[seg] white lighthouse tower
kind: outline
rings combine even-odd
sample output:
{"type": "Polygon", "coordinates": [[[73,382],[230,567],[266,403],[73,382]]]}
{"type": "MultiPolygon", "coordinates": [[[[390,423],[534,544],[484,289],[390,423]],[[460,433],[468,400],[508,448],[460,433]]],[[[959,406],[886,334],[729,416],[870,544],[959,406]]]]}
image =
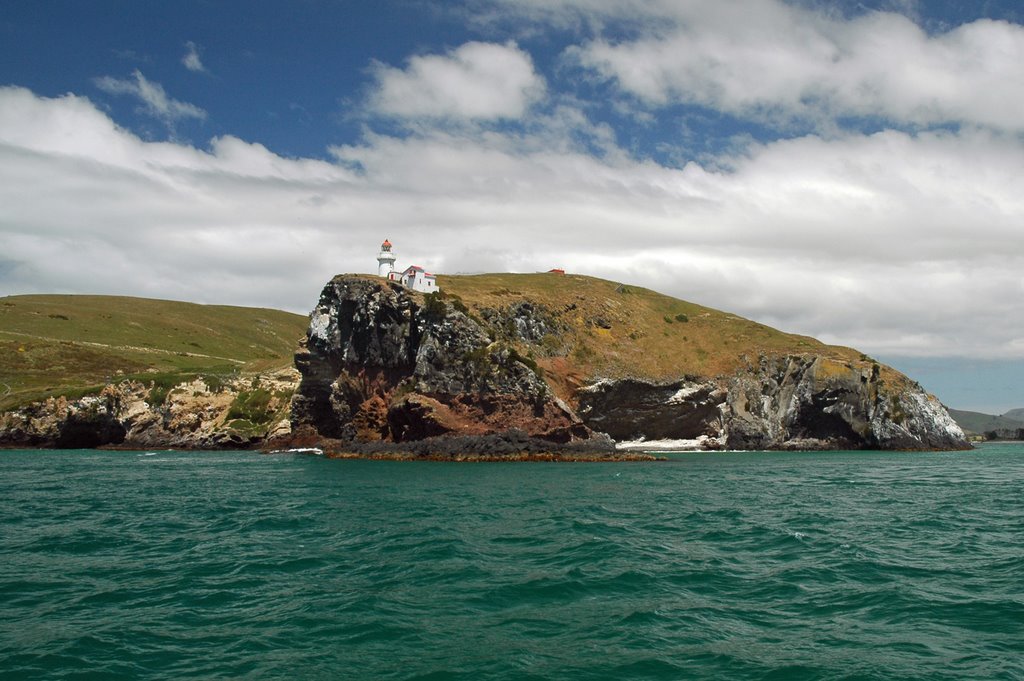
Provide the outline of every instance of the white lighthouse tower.
{"type": "Polygon", "coordinates": [[[389,274],[394,271],[394,265],[396,260],[396,256],[392,251],[392,244],[386,238],[381,247],[381,251],[377,257],[378,265],[378,275],[382,277],[388,277],[389,274]]]}

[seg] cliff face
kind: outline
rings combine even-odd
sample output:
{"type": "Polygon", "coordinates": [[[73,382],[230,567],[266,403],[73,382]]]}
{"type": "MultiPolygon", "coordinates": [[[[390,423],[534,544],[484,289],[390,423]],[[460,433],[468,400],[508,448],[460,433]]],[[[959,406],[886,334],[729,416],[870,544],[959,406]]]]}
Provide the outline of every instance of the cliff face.
{"type": "Polygon", "coordinates": [[[633,380],[601,381],[579,391],[580,416],[592,428],[605,431],[617,440],[688,440],[705,449],[889,449],[912,450],[957,449],[967,446],[962,432],[937,400],[916,386],[888,387],[875,370],[852,368],[818,356],[794,356],[760,360],[759,365],[725,377],[658,383],[633,380]]]}
{"type": "Polygon", "coordinates": [[[534,364],[509,344],[493,340],[482,325],[463,311],[436,298],[416,295],[396,284],[353,277],[337,277],[326,286],[312,315],[306,345],[296,354],[296,366],[303,377],[292,406],[292,423],[295,434],[351,442],[408,442],[436,436],[481,435],[515,430],[555,444],[591,439],[593,434],[552,394],[534,364]]]}
{"type": "MultiPolygon", "coordinates": [[[[306,344],[295,357],[302,379],[292,406],[293,436],[306,443],[325,438],[354,446],[375,442],[414,442],[438,436],[477,436],[514,431],[551,443],[601,442],[606,434],[617,441],[689,440],[693,446],[712,449],[952,449],[968,447],[962,433],[939,402],[904,377],[867,361],[856,362],[813,354],[763,355],[728,373],[667,380],[609,377],[594,381],[573,370],[567,320],[543,305],[520,299],[505,306],[468,308],[458,297],[423,296],[382,280],[341,276],[329,282],[312,314],[306,344]],[[559,372],[543,371],[532,356],[541,358],[544,367],[560,366],[559,372]]],[[[611,329],[613,321],[588,317],[584,323],[599,330],[611,329]]]]}
{"type": "Polygon", "coordinates": [[[807,448],[864,448],[918,450],[970,448],[963,433],[939,401],[912,382],[890,383],[881,378],[878,366],[860,368],[817,357],[790,357],[761,362],[754,371],[731,379],[725,417],[725,433],[728,446],[738,448],[793,446],[807,448]]]}

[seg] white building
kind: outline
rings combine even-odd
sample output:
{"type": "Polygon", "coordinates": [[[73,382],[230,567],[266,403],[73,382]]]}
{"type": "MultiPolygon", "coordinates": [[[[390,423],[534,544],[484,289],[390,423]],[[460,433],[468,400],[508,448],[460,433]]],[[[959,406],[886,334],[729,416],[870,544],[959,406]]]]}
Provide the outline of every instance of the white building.
{"type": "Polygon", "coordinates": [[[416,265],[410,266],[400,273],[394,269],[396,257],[392,249],[392,244],[386,239],[381,246],[381,250],[377,258],[379,276],[385,277],[389,280],[397,282],[413,290],[426,293],[432,293],[440,290],[437,285],[435,275],[426,272],[423,268],[416,265]]]}
{"type": "Polygon", "coordinates": [[[395,272],[390,273],[388,278],[393,281],[397,281],[401,283],[405,286],[414,290],[427,293],[432,293],[441,290],[437,287],[435,275],[428,273],[421,267],[413,265],[401,273],[395,272]]]}

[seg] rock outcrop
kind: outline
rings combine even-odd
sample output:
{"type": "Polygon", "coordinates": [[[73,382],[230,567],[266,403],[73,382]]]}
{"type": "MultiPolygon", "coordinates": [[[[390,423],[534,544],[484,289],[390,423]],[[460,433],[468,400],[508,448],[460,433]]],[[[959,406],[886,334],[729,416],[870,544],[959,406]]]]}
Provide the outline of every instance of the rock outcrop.
{"type": "Polygon", "coordinates": [[[940,403],[917,385],[908,381],[890,385],[882,378],[877,363],[869,370],[818,357],[806,356],[764,360],[747,374],[733,377],[729,382],[728,397],[723,413],[723,436],[728,447],[739,449],[831,449],[940,450],[970,448],[963,433],[940,403]]]}
{"type": "Polygon", "coordinates": [[[220,449],[250,448],[261,444],[268,438],[285,436],[291,431],[287,408],[297,382],[297,373],[291,370],[265,376],[250,376],[228,380],[198,379],[165,388],[132,380],[108,385],[98,394],[74,399],[58,397],[0,414],[0,446],[13,447],[78,448],[112,447],[135,448],[220,449]]]}
{"type": "Polygon", "coordinates": [[[493,338],[485,324],[471,318],[469,311],[436,295],[422,296],[394,283],[359,277],[337,277],[325,287],[313,312],[305,345],[296,355],[296,365],[303,378],[292,404],[292,424],[296,443],[318,438],[334,441],[334,448],[352,449],[357,442],[417,442],[437,436],[484,436],[513,431],[546,443],[549,449],[582,441],[607,444],[607,439],[598,438],[549,390],[535,363],[510,344],[493,338]]]}
{"type": "Polygon", "coordinates": [[[579,391],[579,414],[588,426],[606,432],[617,440],[637,441],[648,440],[692,441],[701,447],[755,450],[796,449],[857,449],[934,450],[967,448],[964,435],[939,402],[915,385],[887,386],[876,366],[865,370],[816,356],[792,356],[761,360],[759,365],[726,377],[657,383],[635,380],[602,380],[579,391]]]}

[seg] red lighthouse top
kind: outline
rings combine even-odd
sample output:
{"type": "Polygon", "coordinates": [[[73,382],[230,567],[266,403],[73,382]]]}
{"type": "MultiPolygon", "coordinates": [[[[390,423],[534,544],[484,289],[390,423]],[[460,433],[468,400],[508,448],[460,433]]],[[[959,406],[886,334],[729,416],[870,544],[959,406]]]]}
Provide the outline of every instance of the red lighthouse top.
{"type": "Polygon", "coordinates": [[[390,249],[392,245],[390,241],[386,239],[385,240],[382,244],[382,249],[385,250],[390,250],[390,249]]]}

